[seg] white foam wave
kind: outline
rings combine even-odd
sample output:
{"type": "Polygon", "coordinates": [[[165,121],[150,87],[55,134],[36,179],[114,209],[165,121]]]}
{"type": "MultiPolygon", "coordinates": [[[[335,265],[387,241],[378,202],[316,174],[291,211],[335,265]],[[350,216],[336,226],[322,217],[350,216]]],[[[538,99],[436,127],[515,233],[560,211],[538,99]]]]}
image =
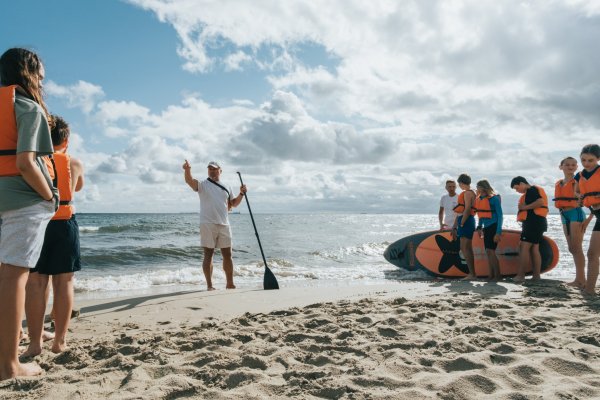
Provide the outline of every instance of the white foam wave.
{"type": "Polygon", "coordinates": [[[381,257],[385,249],[389,246],[390,242],[384,242],[382,243],[366,243],[358,246],[342,247],[335,250],[323,250],[314,252],[310,254],[328,259],[337,260],[342,260],[350,256],[381,257]]]}
{"type": "MultiPolygon", "coordinates": [[[[142,273],[124,274],[117,274],[102,276],[92,276],[86,277],[84,273],[78,274],[75,281],[75,289],[76,293],[97,292],[123,292],[135,290],[141,290],[164,286],[189,285],[204,285],[205,279],[201,267],[187,267],[179,269],[163,269],[146,271],[142,273]]],[[[275,271],[277,277],[283,280],[310,280],[319,279],[318,275],[304,268],[291,268],[291,264],[282,268],[278,263],[270,262],[269,267],[275,271]]],[[[262,263],[244,264],[234,266],[234,277],[236,281],[247,282],[258,282],[262,280],[264,273],[264,267],[262,263]]],[[[215,264],[213,274],[213,280],[217,283],[226,281],[221,267],[215,264]]]]}
{"type": "Polygon", "coordinates": [[[79,228],[79,232],[82,233],[98,232],[100,228],[99,226],[80,226],[79,228]]]}
{"type": "Polygon", "coordinates": [[[200,268],[184,268],[177,270],[158,270],[132,274],[118,275],[96,276],[87,278],[83,276],[77,278],[75,282],[75,292],[82,292],[113,291],[123,291],[145,289],[155,286],[183,284],[198,284],[205,281],[200,268]]]}

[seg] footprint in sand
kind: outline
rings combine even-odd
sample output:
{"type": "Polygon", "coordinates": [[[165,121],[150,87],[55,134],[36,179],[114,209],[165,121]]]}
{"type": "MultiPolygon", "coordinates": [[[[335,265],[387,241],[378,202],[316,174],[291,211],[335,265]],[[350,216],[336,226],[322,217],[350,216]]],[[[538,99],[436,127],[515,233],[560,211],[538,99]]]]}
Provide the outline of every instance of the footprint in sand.
{"type": "Polygon", "coordinates": [[[558,373],[562,375],[569,376],[578,376],[588,374],[595,374],[596,372],[586,364],[578,362],[571,361],[556,357],[549,357],[541,363],[546,367],[553,370],[558,373]]]}
{"type": "Polygon", "coordinates": [[[498,365],[507,365],[512,363],[516,361],[515,357],[497,354],[491,354],[490,356],[490,360],[493,364],[498,365]]]}
{"type": "Polygon", "coordinates": [[[534,367],[527,365],[521,365],[511,368],[510,371],[511,373],[520,380],[528,384],[533,385],[538,385],[544,382],[544,380],[542,377],[541,371],[534,367]]]}
{"type": "Polygon", "coordinates": [[[492,318],[496,318],[500,315],[499,314],[497,311],[489,309],[485,309],[482,311],[482,315],[486,317],[492,318]]]}
{"type": "Polygon", "coordinates": [[[600,347],[600,343],[597,338],[596,338],[593,336],[578,336],[577,339],[580,342],[586,344],[592,345],[598,347],[600,347]]]}
{"type": "Polygon", "coordinates": [[[515,352],[516,350],[515,348],[509,345],[505,344],[501,344],[490,348],[490,350],[496,353],[501,354],[510,354],[515,352]]]}
{"type": "Polygon", "coordinates": [[[468,358],[460,357],[454,360],[441,363],[443,369],[447,372],[465,371],[479,369],[484,369],[485,365],[474,362],[467,359],[468,358]]]}

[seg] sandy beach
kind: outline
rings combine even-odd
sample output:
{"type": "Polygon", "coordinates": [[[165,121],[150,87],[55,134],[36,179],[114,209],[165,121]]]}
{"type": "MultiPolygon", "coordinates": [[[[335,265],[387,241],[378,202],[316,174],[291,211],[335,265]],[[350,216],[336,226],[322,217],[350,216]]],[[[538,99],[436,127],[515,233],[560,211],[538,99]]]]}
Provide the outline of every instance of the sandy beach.
{"type": "Polygon", "coordinates": [[[243,290],[210,292],[194,291],[80,304],[81,316],[72,323],[70,350],[60,355],[51,354],[48,343],[44,353],[35,359],[46,371],[42,377],[17,379],[0,383],[0,399],[164,399],[187,398],[233,399],[241,398],[414,399],[477,399],[598,398],[600,394],[599,300],[582,298],[581,294],[557,281],[521,286],[506,283],[492,284],[482,282],[422,281],[369,286],[342,286],[327,288],[285,288],[278,291],[243,290]]]}

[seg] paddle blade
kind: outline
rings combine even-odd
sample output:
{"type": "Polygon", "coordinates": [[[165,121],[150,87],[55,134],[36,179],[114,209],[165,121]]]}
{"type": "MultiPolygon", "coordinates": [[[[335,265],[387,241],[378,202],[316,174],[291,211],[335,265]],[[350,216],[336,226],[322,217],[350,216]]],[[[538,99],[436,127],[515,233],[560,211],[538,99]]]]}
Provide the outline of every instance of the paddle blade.
{"type": "Polygon", "coordinates": [[[270,290],[279,289],[279,286],[277,280],[275,276],[269,268],[265,266],[265,270],[264,274],[263,285],[264,290],[270,290]]]}

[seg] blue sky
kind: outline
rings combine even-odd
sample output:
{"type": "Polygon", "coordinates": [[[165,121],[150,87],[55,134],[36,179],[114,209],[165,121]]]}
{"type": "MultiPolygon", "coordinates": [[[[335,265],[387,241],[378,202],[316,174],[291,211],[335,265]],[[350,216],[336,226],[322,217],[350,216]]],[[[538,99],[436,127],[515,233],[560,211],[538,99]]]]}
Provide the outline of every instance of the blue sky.
{"type": "Polygon", "coordinates": [[[184,186],[180,169],[184,158],[191,160],[197,178],[203,178],[207,161],[218,159],[224,166],[223,180],[237,187],[235,171],[240,169],[247,177],[257,211],[436,212],[444,181],[466,171],[476,179],[486,178],[503,193],[507,211],[513,211],[516,197],[507,186],[512,176],[521,174],[550,190],[560,174],[556,166],[561,157],[577,154],[581,146],[599,137],[600,82],[597,76],[600,60],[595,43],[600,34],[600,6],[592,0],[567,0],[544,3],[456,1],[372,1],[283,2],[271,1],[132,0],[128,1],[23,0],[4,4],[2,13],[20,18],[7,18],[0,26],[0,47],[24,46],[39,52],[46,64],[46,99],[51,111],[70,121],[73,134],[70,152],[85,162],[89,182],[77,202],[79,212],[120,211],[128,212],[191,211],[198,209],[198,199],[184,186]]]}

